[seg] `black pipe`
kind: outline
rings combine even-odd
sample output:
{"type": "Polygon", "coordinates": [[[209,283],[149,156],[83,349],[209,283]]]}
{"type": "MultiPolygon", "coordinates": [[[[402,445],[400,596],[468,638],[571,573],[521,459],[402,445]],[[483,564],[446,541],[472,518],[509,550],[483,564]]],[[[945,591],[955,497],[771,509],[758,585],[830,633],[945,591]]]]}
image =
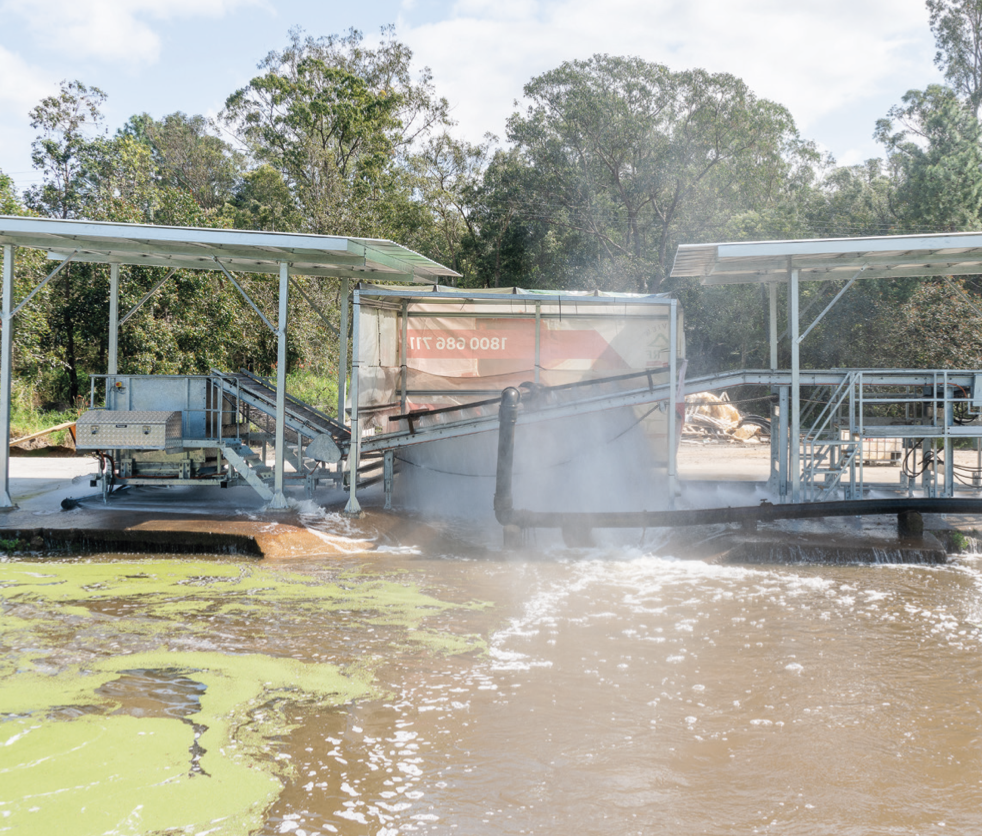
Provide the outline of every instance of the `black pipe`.
{"type": "Polygon", "coordinates": [[[511,524],[502,520],[502,514],[515,513],[512,509],[513,503],[512,487],[515,426],[522,394],[517,388],[509,387],[502,392],[499,410],[499,431],[494,508],[496,517],[501,524],[507,526],[511,524]]]}
{"type": "Polygon", "coordinates": [[[785,519],[797,519],[829,517],[896,514],[906,511],[948,514],[982,514],[982,499],[952,498],[893,498],[885,499],[814,502],[685,510],[622,512],[541,512],[495,507],[498,523],[525,528],[642,528],[675,527],[737,522],[742,523],[767,522],[785,519]]]}
{"type": "Polygon", "coordinates": [[[497,522],[509,529],[558,528],[570,531],[586,531],[593,528],[657,528],[729,523],[753,523],[790,519],[893,514],[909,511],[924,513],[982,514],[982,499],[942,498],[900,498],[794,503],[777,505],[766,503],[755,506],[743,506],[707,509],[623,512],[543,512],[514,509],[512,490],[515,428],[521,396],[517,389],[510,387],[503,391],[499,415],[499,434],[494,509],[497,522]]]}

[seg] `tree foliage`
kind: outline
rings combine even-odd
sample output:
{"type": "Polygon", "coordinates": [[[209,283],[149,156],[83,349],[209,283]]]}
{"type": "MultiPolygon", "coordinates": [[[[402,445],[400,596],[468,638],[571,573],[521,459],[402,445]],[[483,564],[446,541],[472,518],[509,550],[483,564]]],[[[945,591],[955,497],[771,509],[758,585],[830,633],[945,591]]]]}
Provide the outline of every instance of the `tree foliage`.
{"type": "Polygon", "coordinates": [[[952,369],[982,369],[982,318],[978,311],[980,304],[970,305],[956,287],[971,293],[972,289],[961,280],[950,280],[919,281],[913,288],[910,298],[895,311],[896,323],[891,335],[889,349],[895,364],[902,367],[952,369]]]}
{"type": "Polygon", "coordinates": [[[292,192],[307,231],[324,234],[380,235],[386,233],[386,211],[381,195],[404,188],[396,162],[415,142],[425,138],[434,127],[446,124],[447,102],[434,96],[428,71],[415,80],[410,68],[411,52],[392,37],[390,30],[377,50],[364,47],[362,34],[351,29],[347,36],[314,39],[294,30],[290,44],[283,51],[271,52],[259,67],[265,72],[228,98],[222,118],[240,136],[255,158],[277,169],[292,192]]]}
{"type": "Polygon", "coordinates": [[[936,47],[935,63],[944,73],[945,78],[956,93],[963,98],[971,112],[977,114],[982,104],[982,2],[978,0],[926,0],[931,29],[935,37],[936,47]]]}
{"type": "Polygon", "coordinates": [[[555,226],[587,236],[595,243],[600,261],[615,265],[635,290],[656,291],[668,273],[673,246],[681,234],[690,239],[720,226],[722,216],[737,207],[766,201],[789,171],[785,152],[799,141],[792,118],[785,108],[754,96],[742,81],[730,75],[696,70],[677,72],[639,59],[596,55],[589,60],[569,62],[530,81],[524,93],[532,102],[525,115],[516,114],[508,122],[508,137],[525,153],[535,174],[534,204],[529,207],[555,226]]]}
{"type": "Polygon", "coordinates": [[[982,209],[982,133],[977,116],[965,108],[952,89],[935,85],[923,91],[911,90],[902,99],[903,104],[890,109],[888,117],[877,122],[876,136],[887,148],[894,171],[894,210],[906,231],[929,229],[940,232],[979,228],[982,209]]]}
{"type": "MultiPolygon", "coordinates": [[[[457,270],[466,286],[672,291],[685,308],[691,370],[697,372],[767,363],[765,291],[756,286],[713,288],[669,277],[677,243],[704,240],[760,240],[966,230],[982,226],[982,135],[977,116],[982,100],[982,0],[926,0],[947,84],[910,91],[875,127],[886,158],[843,167],[801,138],[787,109],[757,96],[737,77],[697,69],[677,70],[636,58],[601,55],[565,63],[528,81],[527,107],[507,120],[505,145],[490,135],[475,145],[456,136],[447,104],[390,26],[370,46],[358,31],[315,38],[293,30],[285,47],[268,53],[251,82],[229,96],[218,122],[178,111],[158,118],[141,112],[110,135],[102,117],[105,93],[78,81],[64,82],[29,113],[38,137],[31,150],[42,181],[18,199],[11,180],[0,172],[0,213],[124,222],[289,231],[390,238],[457,270]]],[[[803,363],[814,366],[975,363],[972,316],[946,286],[903,279],[858,282],[803,344],[803,363]]],[[[243,365],[267,373],[276,359],[275,340],[222,274],[179,272],[128,322],[120,334],[121,369],[128,372],[200,372],[243,365]]],[[[79,263],[66,268],[17,318],[17,373],[48,401],[69,402],[85,390],[85,377],[106,368],[109,268],[79,263]]],[[[295,292],[291,295],[290,366],[333,372],[338,338],[295,292]]],[[[164,275],[160,268],[124,268],[120,307],[132,305],[164,275]]],[[[17,292],[21,299],[52,267],[40,252],[26,251],[18,263],[17,292]]],[[[299,279],[320,312],[337,322],[339,282],[299,279]]],[[[802,288],[803,313],[823,309],[842,284],[815,282],[802,288]]],[[[241,279],[259,306],[273,316],[277,286],[259,275],[241,279]]],[[[974,297],[977,282],[962,285],[974,297]]]]}

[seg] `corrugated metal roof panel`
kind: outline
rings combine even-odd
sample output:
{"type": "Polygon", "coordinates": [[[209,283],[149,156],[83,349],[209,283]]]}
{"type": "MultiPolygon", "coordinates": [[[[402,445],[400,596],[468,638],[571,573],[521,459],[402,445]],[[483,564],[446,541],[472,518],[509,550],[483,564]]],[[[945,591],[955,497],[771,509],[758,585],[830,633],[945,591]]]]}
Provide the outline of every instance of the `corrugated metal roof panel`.
{"type": "Polygon", "coordinates": [[[925,235],[822,239],[682,245],[678,249],[671,276],[701,278],[703,284],[765,283],[786,281],[790,267],[798,269],[801,280],[829,280],[850,278],[861,269],[863,278],[982,274],[982,232],[925,235]]]}
{"type": "Polygon", "coordinates": [[[216,258],[230,270],[257,273],[277,273],[281,262],[289,262],[293,274],[436,283],[442,277],[459,277],[459,273],[389,240],[291,233],[125,224],[72,220],[0,216],[0,243],[45,250],[55,259],[73,255],[75,261],[219,270],[216,258]]]}

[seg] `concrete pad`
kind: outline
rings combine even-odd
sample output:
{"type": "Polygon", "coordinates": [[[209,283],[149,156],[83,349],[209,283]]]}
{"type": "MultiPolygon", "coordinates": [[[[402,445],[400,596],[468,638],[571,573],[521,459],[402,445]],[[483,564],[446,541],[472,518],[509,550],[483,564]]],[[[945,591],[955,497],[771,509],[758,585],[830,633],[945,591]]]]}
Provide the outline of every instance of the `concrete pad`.
{"type": "MultiPolygon", "coordinates": [[[[133,488],[116,495],[105,505],[88,482],[96,473],[96,459],[24,457],[11,459],[11,493],[19,508],[0,512],[0,539],[19,539],[30,549],[81,552],[103,551],[241,554],[279,560],[341,557],[376,551],[381,547],[415,547],[430,553],[454,553],[482,551],[472,543],[463,544],[454,533],[403,514],[380,511],[381,495],[378,487],[361,495],[369,510],[357,521],[340,513],[346,495],[323,490],[315,502],[307,502],[298,488],[293,490],[292,507],[285,512],[271,512],[250,488],[185,487],[173,486],[133,488]],[[71,511],[61,510],[63,498],[93,497],[71,511]]],[[[792,521],[770,524],[753,533],[722,526],[703,529],[678,529],[672,533],[673,552],[695,558],[741,562],[944,562],[945,546],[929,533],[920,541],[898,540],[895,516],[792,521]]],[[[707,445],[680,470],[700,477],[715,473],[719,479],[693,479],[683,485],[682,502],[693,507],[720,507],[755,504],[764,494],[758,477],[766,477],[769,450],[766,445],[707,445]]],[[[982,530],[982,518],[947,519],[938,515],[926,515],[925,527],[928,532],[959,531],[974,534],[982,530]]],[[[945,535],[941,538],[952,552],[961,540],[945,535]]],[[[498,543],[496,526],[490,542],[498,543]]]]}
{"type": "MultiPolygon", "coordinates": [[[[431,540],[439,535],[395,515],[370,510],[358,521],[323,509],[322,504],[306,501],[298,488],[291,508],[284,512],[269,511],[251,488],[186,487],[172,486],[130,488],[113,495],[106,505],[89,482],[97,472],[96,459],[27,457],[11,459],[10,480],[11,495],[18,507],[0,512],[0,539],[18,539],[33,550],[174,552],[181,553],[234,553],[277,559],[345,556],[371,551],[380,543],[397,546],[397,538],[431,540]],[[62,499],[90,497],[71,510],[62,510],[62,499]]],[[[319,498],[321,502],[341,507],[345,496],[335,491],[319,498]]]]}
{"type": "Polygon", "coordinates": [[[731,481],[766,482],[770,474],[770,445],[761,443],[710,443],[700,444],[682,443],[678,449],[677,464],[679,478],[688,481],[731,481]]]}

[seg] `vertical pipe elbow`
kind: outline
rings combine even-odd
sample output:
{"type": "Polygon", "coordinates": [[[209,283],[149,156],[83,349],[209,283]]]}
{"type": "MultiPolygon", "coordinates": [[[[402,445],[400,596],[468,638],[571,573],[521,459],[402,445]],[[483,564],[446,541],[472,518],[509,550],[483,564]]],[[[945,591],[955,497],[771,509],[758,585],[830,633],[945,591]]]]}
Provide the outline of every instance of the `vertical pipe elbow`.
{"type": "Polygon", "coordinates": [[[508,387],[502,392],[499,410],[499,431],[494,508],[496,518],[500,524],[507,525],[513,508],[512,483],[514,452],[514,434],[521,397],[519,390],[513,387],[508,387]]]}

